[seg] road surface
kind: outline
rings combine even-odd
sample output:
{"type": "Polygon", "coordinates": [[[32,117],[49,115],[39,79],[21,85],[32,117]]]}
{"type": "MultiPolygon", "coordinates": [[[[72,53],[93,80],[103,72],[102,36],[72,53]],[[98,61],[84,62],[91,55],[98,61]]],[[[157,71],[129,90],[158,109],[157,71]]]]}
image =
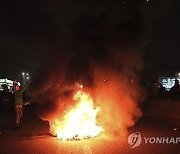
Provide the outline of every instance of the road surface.
{"type": "MultiPolygon", "coordinates": [[[[142,143],[137,147],[133,149],[129,147],[126,137],[117,141],[109,141],[101,137],[97,137],[95,138],[78,141],[62,141],[54,137],[50,136],[48,132],[49,126],[47,122],[41,120],[36,116],[35,111],[30,107],[26,107],[23,117],[23,127],[18,131],[15,130],[15,122],[14,113],[9,113],[5,116],[0,115],[0,154],[17,154],[34,154],[38,153],[53,154],[59,153],[72,154],[108,154],[154,154],[176,154],[180,153],[180,142],[176,144],[171,143],[169,144],[157,144],[145,143],[142,139],[142,143]]],[[[179,126],[174,124],[148,117],[145,116],[138,121],[135,126],[134,126],[128,130],[129,134],[136,132],[140,132],[143,140],[143,137],[180,137],[180,133],[179,126]]]]}

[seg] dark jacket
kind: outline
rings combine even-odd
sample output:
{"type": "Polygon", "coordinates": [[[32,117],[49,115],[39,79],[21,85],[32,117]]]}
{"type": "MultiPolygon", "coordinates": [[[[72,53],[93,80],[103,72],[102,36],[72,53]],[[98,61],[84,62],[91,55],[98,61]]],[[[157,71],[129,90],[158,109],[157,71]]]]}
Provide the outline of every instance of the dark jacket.
{"type": "Polygon", "coordinates": [[[13,87],[13,89],[15,96],[15,105],[23,105],[23,94],[22,96],[23,93],[27,88],[30,82],[27,82],[25,86],[19,89],[18,92],[15,88],[15,84],[13,87]]]}

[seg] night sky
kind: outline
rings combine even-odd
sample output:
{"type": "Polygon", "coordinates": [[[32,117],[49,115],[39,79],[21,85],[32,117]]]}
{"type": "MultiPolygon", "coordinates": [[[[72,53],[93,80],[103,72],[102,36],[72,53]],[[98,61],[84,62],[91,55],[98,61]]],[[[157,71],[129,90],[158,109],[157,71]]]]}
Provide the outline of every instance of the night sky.
{"type": "Polygon", "coordinates": [[[178,0],[174,1],[172,1],[169,10],[164,16],[160,18],[155,22],[154,23],[152,33],[152,38],[151,42],[147,47],[145,56],[146,56],[148,60],[147,59],[148,64],[153,66],[160,65],[164,64],[165,65],[175,66],[177,69],[179,65],[180,67],[180,63],[179,59],[180,53],[179,54],[180,48],[179,44],[180,42],[180,4],[178,0]]]}
{"type": "Polygon", "coordinates": [[[1,55],[0,78],[5,77],[13,79],[18,78],[18,77],[22,71],[32,72],[38,69],[44,69],[43,64],[52,63],[48,69],[53,69],[58,66],[54,63],[54,57],[56,60],[63,55],[71,55],[76,54],[81,56],[86,54],[91,55],[96,55],[93,57],[103,57],[108,56],[105,49],[111,46],[121,46],[121,50],[128,47],[140,46],[140,53],[144,59],[145,65],[150,66],[154,66],[162,64],[175,65],[180,65],[179,57],[180,45],[179,47],[180,33],[179,26],[180,28],[179,16],[180,12],[178,0],[124,0],[116,0],[112,1],[108,0],[89,1],[79,0],[55,0],[51,1],[47,0],[0,0],[0,47],[1,55]]]}

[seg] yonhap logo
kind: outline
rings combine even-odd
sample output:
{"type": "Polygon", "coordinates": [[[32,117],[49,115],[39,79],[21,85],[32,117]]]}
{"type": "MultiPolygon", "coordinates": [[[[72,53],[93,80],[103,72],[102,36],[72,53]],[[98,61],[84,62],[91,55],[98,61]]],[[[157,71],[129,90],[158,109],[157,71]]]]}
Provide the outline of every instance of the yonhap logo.
{"type": "Polygon", "coordinates": [[[141,133],[137,132],[130,134],[128,138],[128,143],[130,148],[134,148],[138,147],[141,143],[142,142],[141,133]]]}
{"type": "Polygon", "coordinates": [[[142,142],[142,140],[144,144],[176,144],[180,143],[180,137],[144,137],[143,139],[140,132],[136,132],[131,134],[128,137],[128,143],[130,148],[132,149],[138,147],[142,142]]]}

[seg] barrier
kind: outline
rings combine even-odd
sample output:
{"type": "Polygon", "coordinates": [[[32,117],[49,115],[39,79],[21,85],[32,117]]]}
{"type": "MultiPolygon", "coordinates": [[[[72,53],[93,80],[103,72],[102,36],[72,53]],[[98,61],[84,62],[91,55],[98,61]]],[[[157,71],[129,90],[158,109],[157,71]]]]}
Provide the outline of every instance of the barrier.
{"type": "Polygon", "coordinates": [[[145,109],[145,114],[166,120],[177,124],[180,124],[180,102],[173,101],[167,100],[151,100],[147,105],[145,109]]]}

